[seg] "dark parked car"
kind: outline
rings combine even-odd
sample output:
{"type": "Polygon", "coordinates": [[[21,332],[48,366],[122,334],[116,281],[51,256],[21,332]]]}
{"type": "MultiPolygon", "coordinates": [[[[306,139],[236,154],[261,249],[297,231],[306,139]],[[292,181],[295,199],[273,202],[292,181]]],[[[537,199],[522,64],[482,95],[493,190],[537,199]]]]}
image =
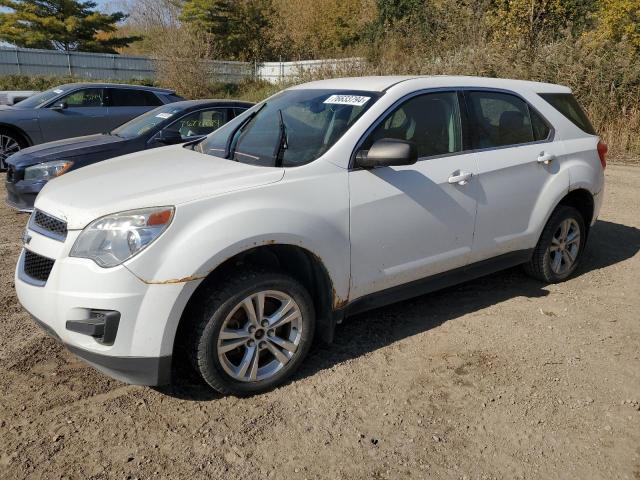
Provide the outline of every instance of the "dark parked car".
{"type": "Polygon", "coordinates": [[[32,210],[35,198],[47,181],[69,171],[114,157],[161,146],[185,142],[208,134],[252,106],[253,104],[245,102],[218,100],[195,100],[177,102],[161,106],[134,119],[105,134],[92,135],[56,141],[27,148],[15,154],[8,159],[8,169],[6,179],[7,202],[11,207],[25,211],[32,210]]]}
{"type": "Polygon", "coordinates": [[[74,83],[59,86],[32,96],[12,106],[0,106],[0,170],[5,168],[5,161],[7,157],[24,148],[45,142],[108,131],[125,122],[161,105],[184,99],[170,90],[141,86],[98,83],[74,83]]]}

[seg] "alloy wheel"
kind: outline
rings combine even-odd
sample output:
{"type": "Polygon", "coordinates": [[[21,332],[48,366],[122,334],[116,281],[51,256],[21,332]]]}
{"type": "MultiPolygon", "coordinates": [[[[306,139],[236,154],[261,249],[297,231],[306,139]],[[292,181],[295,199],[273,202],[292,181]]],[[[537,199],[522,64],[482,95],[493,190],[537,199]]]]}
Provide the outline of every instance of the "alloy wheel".
{"type": "Polygon", "coordinates": [[[293,298],[284,292],[270,290],[255,293],[247,297],[234,307],[224,321],[218,337],[217,346],[218,359],[225,372],[237,381],[254,382],[270,378],[282,369],[296,355],[303,333],[302,312],[293,298]]]}
{"type": "Polygon", "coordinates": [[[21,148],[18,142],[13,138],[9,136],[5,135],[0,135],[0,168],[6,168],[6,159],[13,154],[20,150],[21,148]]]}
{"type": "Polygon", "coordinates": [[[561,222],[553,236],[549,248],[550,266],[553,272],[557,275],[563,275],[572,268],[577,259],[580,246],[581,235],[580,228],[576,220],[572,218],[567,218],[561,222]]]}

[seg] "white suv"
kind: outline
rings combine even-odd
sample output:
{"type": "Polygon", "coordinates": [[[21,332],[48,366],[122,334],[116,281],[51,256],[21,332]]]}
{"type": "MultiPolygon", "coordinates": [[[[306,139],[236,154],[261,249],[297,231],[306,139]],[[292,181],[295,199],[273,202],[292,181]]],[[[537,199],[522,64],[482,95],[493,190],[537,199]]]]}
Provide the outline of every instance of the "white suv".
{"type": "Polygon", "coordinates": [[[566,86],[510,80],[442,76],[347,78],[308,83],[279,92],[198,142],[137,153],[72,172],[49,183],[37,198],[26,232],[14,282],[21,303],[42,326],[83,359],[108,374],[128,382],[153,385],[169,382],[173,364],[185,358],[216,391],[245,396],[269,389],[289,378],[306,356],[315,333],[330,343],[336,326],[344,317],[519,264],[540,281],[559,282],[574,272],[602,202],[606,150],[566,86]]]}

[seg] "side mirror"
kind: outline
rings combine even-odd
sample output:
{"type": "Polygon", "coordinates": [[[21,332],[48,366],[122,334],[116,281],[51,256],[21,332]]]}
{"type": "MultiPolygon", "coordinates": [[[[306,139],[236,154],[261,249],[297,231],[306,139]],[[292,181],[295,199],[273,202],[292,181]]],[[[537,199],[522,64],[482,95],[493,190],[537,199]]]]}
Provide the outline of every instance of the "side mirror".
{"type": "Polygon", "coordinates": [[[178,144],[184,142],[184,140],[179,132],[175,130],[165,129],[157,134],[155,138],[156,142],[162,143],[166,145],[171,145],[178,144]]]}
{"type": "Polygon", "coordinates": [[[68,108],[68,104],[64,101],[60,101],[52,106],[51,108],[54,110],[63,110],[68,108]]]}
{"type": "Polygon", "coordinates": [[[374,143],[368,151],[364,150],[360,151],[356,154],[356,165],[363,168],[368,169],[377,167],[411,165],[416,163],[418,157],[416,147],[413,142],[395,139],[380,139],[374,143]]]}

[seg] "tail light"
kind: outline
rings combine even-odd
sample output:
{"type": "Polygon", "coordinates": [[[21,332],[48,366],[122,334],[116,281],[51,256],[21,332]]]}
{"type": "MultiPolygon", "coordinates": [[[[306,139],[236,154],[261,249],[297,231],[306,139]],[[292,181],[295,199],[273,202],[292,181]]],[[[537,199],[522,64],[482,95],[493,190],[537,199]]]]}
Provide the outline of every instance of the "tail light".
{"type": "Polygon", "coordinates": [[[597,147],[597,149],[600,160],[603,170],[605,169],[607,164],[606,160],[606,156],[608,151],[608,147],[604,142],[600,141],[599,140],[597,147]]]}

